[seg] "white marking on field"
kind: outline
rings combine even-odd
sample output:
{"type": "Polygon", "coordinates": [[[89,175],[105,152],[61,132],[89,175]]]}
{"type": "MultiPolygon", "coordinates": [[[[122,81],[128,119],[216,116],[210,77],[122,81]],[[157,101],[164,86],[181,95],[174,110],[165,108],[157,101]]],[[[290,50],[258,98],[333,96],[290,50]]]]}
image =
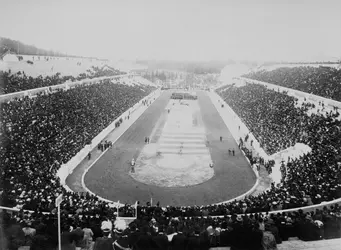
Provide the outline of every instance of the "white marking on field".
{"type": "Polygon", "coordinates": [[[208,180],[214,176],[214,170],[208,166],[212,161],[208,146],[207,145],[206,132],[201,118],[200,109],[197,101],[192,101],[180,102],[176,100],[170,100],[166,109],[170,109],[169,113],[160,137],[157,143],[147,144],[142,150],[140,155],[136,161],[135,172],[130,174],[133,178],[141,182],[158,186],[169,187],[189,186],[201,183],[208,180]]]}

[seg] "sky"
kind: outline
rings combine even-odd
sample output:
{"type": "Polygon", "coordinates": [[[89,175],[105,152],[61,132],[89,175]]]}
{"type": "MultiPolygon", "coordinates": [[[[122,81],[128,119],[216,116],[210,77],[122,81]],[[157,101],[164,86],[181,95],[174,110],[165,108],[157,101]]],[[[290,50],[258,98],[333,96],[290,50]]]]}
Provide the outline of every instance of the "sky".
{"type": "Polygon", "coordinates": [[[306,61],[332,59],[341,59],[341,0],[335,0],[205,0],[94,0],[0,0],[0,35],[42,48],[84,56],[96,56],[115,60],[122,59],[193,60],[221,60],[296,61],[306,61]]]}

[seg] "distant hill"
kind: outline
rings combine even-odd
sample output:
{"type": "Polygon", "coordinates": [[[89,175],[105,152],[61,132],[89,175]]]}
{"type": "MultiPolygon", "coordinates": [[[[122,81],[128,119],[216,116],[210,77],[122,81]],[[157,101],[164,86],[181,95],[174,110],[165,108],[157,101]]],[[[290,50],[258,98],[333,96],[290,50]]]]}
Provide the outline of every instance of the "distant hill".
{"type": "Polygon", "coordinates": [[[46,50],[35,47],[37,46],[32,45],[28,45],[16,40],[13,40],[8,38],[0,37],[0,54],[2,54],[9,50],[10,51],[19,54],[32,55],[53,56],[63,57],[68,55],[62,53],[50,50],[46,50]]]}
{"type": "Polygon", "coordinates": [[[231,60],[227,61],[204,61],[200,62],[200,61],[196,62],[188,61],[169,61],[163,60],[165,61],[159,60],[161,61],[153,60],[137,60],[136,63],[138,64],[147,66],[149,70],[165,69],[170,70],[183,71],[188,73],[201,74],[219,74],[224,67],[228,64],[232,64],[235,62],[231,60]]]}
{"type": "Polygon", "coordinates": [[[50,56],[61,57],[70,57],[85,58],[94,59],[98,59],[100,58],[92,57],[85,57],[73,55],[67,55],[67,54],[51,50],[40,49],[33,45],[27,45],[20,41],[14,40],[8,38],[0,37],[0,55],[4,54],[5,52],[10,51],[17,54],[30,55],[50,56]]]}

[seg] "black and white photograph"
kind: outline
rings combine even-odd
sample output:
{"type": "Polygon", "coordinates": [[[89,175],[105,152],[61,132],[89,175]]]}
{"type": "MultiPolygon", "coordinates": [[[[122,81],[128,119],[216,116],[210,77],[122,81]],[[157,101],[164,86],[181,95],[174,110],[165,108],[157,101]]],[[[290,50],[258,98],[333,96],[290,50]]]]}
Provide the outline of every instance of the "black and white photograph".
{"type": "Polygon", "coordinates": [[[341,0],[4,0],[0,0],[0,250],[341,250],[341,0]]]}

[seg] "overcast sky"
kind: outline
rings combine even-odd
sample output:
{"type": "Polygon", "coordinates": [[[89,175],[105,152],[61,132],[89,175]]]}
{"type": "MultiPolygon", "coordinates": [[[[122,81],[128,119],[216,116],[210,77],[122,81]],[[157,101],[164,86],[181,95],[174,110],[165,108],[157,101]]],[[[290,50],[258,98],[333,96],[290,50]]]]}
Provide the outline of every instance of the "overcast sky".
{"type": "Polygon", "coordinates": [[[73,54],[118,59],[122,58],[129,59],[215,60],[230,59],[269,60],[317,60],[334,57],[341,59],[341,0],[240,0],[137,0],[25,0],[0,0],[0,36],[11,38],[46,49],[52,49],[73,54]]]}

